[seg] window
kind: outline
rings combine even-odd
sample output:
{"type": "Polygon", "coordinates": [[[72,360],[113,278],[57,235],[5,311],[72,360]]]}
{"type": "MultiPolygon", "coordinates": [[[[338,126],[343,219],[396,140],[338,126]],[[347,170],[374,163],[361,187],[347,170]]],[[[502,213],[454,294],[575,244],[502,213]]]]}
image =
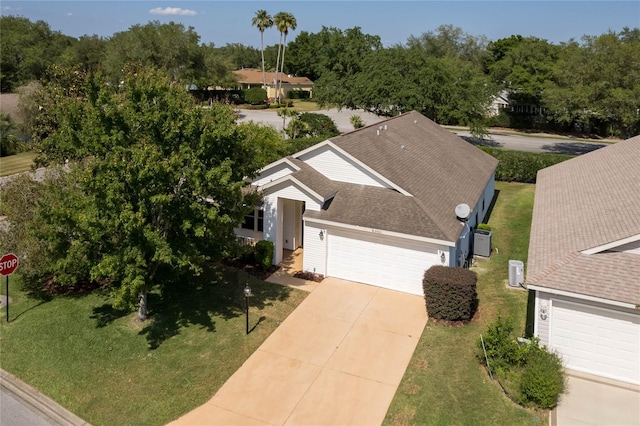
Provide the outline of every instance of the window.
{"type": "Polygon", "coordinates": [[[259,232],[263,232],[264,222],[264,211],[261,209],[256,209],[245,216],[244,221],[241,225],[241,228],[246,229],[257,231],[259,232]]]}
{"type": "Polygon", "coordinates": [[[263,232],[264,222],[264,211],[261,209],[259,209],[258,212],[257,225],[257,229],[259,232],[263,232]]]}
{"type": "Polygon", "coordinates": [[[244,229],[248,229],[253,230],[255,226],[255,210],[245,216],[244,221],[240,226],[244,229]]]}

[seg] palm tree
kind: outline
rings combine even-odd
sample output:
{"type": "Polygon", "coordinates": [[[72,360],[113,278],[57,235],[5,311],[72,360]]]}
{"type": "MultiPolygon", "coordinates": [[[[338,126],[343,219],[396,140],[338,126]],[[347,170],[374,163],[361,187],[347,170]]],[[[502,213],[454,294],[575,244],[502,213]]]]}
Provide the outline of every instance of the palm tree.
{"type": "Polygon", "coordinates": [[[273,26],[274,22],[270,15],[264,10],[258,10],[255,16],[252,21],[252,25],[258,28],[261,34],[261,48],[262,62],[263,84],[263,88],[266,87],[266,75],[265,71],[264,48],[264,31],[269,28],[273,26]]]}
{"type": "MultiPolygon", "coordinates": [[[[282,17],[278,20],[276,24],[281,33],[284,37],[284,41],[282,45],[282,58],[280,66],[281,66],[281,74],[284,70],[284,60],[286,45],[286,38],[288,34],[289,29],[296,30],[297,24],[295,17],[291,14],[287,12],[282,13],[282,17]]],[[[280,94],[282,83],[281,78],[279,81],[280,85],[278,89],[278,95],[280,94]]]]}
{"type": "MultiPolygon", "coordinates": [[[[274,23],[276,27],[280,32],[280,38],[278,46],[277,58],[274,83],[274,88],[277,92],[278,83],[279,79],[279,73],[280,57],[283,39],[283,32],[281,28],[282,24],[281,23],[286,20],[287,12],[278,12],[274,17],[274,23]]],[[[276,92],[277,102],[280,103],[280,98],[279,93],[276,92]]]]}

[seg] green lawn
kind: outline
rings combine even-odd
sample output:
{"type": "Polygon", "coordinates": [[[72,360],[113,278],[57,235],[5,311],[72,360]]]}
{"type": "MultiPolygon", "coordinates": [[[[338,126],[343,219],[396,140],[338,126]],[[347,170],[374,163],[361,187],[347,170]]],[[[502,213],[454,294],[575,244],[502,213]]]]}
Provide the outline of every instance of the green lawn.
{"type": "Polygon", "coordinates": [[[33,164],[33,161],[36,157],[38,153],[30,152],[25,152],[5,157],[0,157],[0,177],[31,170],[30,169],[33,164]]]}
{"type": "Polygon", "coordinates": [[[206,402],[306,296],[304,292],[259,281],[238,270],[227,268],[216,268],[197,281],[176,283],[176,288],[162,297],[156,292],[149,296],[151,319],[142,324],[135,321],[133,314],[114,311],[106,294],[92,294],[79,297],[60,297],[46,301],[28,298],[20,289],[19,277],[11,276],[10,295],[15,301],[10,307],[10,323],[5,323],[5,311],[1,311],[0,338],[0,366],[33,386],[94,425],[162,425],[206,402]],[[247,281],[256,295],[251,298],[250,327],[257,326],[249,335],[245,335],[245,318],[243,288],[247,281]]]}
{"type": "Polygon", "coordinates": [[[524,331],[527,306],[527,295],[525,291],[506,288],[508,277],[508,259],[518,259],[526,262],[535,185],[497,182],[498,196],[489,221],[492,228],[492,245],[496,248],[490,260],[478,260],[473,268],[479,275],[478,287],[479,309],[471,324],[460,327],[447,327],[428,323],[385,419],[387,425],[421,424],[428,425],[511,425],[546,424],[545,413],[535,412],[521,408],[506,397],[500,387],[489,379],[485,371],[475,358],[476,342],[488,323],[500,313],[505,316],[512,315],[517,319],[518,329],[524,331]]]}

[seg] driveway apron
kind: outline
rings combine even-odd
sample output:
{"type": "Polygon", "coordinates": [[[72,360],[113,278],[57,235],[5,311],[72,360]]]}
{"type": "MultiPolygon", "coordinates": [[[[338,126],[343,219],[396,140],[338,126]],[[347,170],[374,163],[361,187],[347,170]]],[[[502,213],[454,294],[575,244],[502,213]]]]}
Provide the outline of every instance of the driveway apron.
{"type": "Polygon", "coordinates": [[[386,289],[331,278],[327,278],[318,286],[219,390],[211,400],[175,421],[171,425],[370,425],[381,424],[413,353],[427,321],[427,317],[423,298],[386,289]]]}

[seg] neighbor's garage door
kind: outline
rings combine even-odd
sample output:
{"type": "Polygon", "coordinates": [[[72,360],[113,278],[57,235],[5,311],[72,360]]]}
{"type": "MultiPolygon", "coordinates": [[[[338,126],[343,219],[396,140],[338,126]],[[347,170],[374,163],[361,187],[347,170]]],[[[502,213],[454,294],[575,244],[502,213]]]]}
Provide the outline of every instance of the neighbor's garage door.
{"type": "Polygon", "coordinates": [[[551,320],[550,347],[558,351],[562,355],[566,368],[628,382],[640,384],[640,315],[636,315],[613,311],[582,304],[564,302],[553,300],[551,320]]]}
{"type": "Polygon", "coordinates": [[[328,230],[327,275],[347,280],[370,284],[413,294],[423,295],[422,280],[425,270],[435,263],[437,258],[437,248],[429,244],[392,237],[344,230],[328,230]]]}

